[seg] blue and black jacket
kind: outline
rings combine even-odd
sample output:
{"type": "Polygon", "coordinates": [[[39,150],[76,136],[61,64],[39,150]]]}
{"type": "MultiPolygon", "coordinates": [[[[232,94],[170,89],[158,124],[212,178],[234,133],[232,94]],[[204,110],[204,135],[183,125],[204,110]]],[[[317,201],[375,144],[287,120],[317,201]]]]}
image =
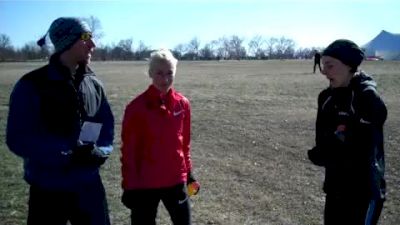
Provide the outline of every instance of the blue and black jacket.
{"type": "Polygon", "coordinates": [[[316,146],[308,152],[309,159],[316,165],[325,167],[325,176],[324,189],[325,193],[353,197],[363,197],[373,199],[384,199],[386,186],[384,176],[385,165],[384,158],[384,142],[383,129],[384,123],[387,117],[387,110],[385,105],[376,90],[376,83],[371,77],[362,72],[360,72],[353,77],[348,87],[340,88],[328,88],[322,91],[318,98],[318,110],[316,124],[316,146]]]}
{"type": "Polygon", "coordinates": [[[24,178],[30,184],[39,186],[43,188],[72,190],[80,187],[84,184],[97,181],[99,177],[99,166],[79,166],[72,162],[70,153],[77,143],[83,121],[100,122],[102,126],[96,146],[112,146],[114,135],[114,118],[102,85],[93,72],[86,66],[80,66],[73,78],[67,67],[62,65],[58,55],[53,55],[48,64],[23,76],[15,85],[10,97],[8,121],[7,125],[6,140],[9,149],[24,160],[24,178]]]}

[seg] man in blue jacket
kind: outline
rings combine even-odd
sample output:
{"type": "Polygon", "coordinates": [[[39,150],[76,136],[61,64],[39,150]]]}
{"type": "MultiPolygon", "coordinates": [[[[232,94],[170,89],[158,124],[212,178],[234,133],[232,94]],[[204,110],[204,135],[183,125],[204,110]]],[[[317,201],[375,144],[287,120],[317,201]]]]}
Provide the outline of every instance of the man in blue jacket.
{"type": "Polygon", "coordinates": [[[25,75],[16,83],[10,97],[9,111],[7,127],[7,144],[9,149],[24,160],[24,178],[30,186],[28,224],[38,224],[65,225],[68,221],[72,224],[102,225],[110,224],[104,188],[99,173],[99,168],[106,160],[113,149],[114,127],[114,118],[105,94],[103,86],[88,66],[95,44],[87,24],[76,18],[61,17],[55,20],[44,37],[37,43],[42,46],[45,42],[47,34],[54,45],[55,52],[51,57],[48,64],[25,75]]]}

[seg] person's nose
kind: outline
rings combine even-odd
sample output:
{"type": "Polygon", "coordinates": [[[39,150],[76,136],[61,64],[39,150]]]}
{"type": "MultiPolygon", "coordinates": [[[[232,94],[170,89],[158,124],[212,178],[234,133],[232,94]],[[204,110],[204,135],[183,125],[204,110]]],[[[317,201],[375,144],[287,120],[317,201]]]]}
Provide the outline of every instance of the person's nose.
{"type": "Polygon", "coordinates": [[[167,83],[171,82],[170,81],[170,77],[167,75],[164,76],[164,81],[167,83]]]}
{"type": "Polygon", "coordinates": [[[96,45],[93,39],[91,39],[87,42],[90,48],[95,48],[96,46],[96,45]]]}

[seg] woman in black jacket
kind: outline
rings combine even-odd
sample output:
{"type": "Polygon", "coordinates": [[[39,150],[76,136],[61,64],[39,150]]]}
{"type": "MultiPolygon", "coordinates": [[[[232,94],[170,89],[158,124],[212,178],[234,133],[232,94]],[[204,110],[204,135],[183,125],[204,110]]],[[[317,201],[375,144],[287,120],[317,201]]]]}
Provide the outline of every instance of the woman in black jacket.
{"type": "Polygon", "coordinates": [[[384,103],[377,93],[375,81],[365,73],[357,70],[364,57],[364,53],[354,42],[341,39],[333,42],[325,49],[322,55],[323,73],[331,84],[318,95],[318,110],[316,124],[316,146],[308,152],[309,159],[316,165],[325,167],[325,173],[324,190],[326,197],[324,216],[324,225],[350,224],[355,225],[377,224],[382,208],[385,197],[384,163],[383,126],[387,116],[387,111],[384,103]]]}

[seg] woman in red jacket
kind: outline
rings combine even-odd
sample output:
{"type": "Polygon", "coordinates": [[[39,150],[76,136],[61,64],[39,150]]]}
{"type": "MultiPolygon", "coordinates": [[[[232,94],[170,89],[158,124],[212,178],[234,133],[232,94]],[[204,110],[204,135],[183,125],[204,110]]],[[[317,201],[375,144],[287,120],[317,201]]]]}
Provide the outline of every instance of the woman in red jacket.
{"type": "Polygon", "coordinates": [[[188,199],[187,185],[196,182],[191,173],[192,167],[190,149],[191,109],[189,100],[172,87],[176,72],[177,60],[169,50],[162,49],[151,53],[148,72],[152,82],[148,89],[133,100],[127,105],[123,119],[121,136],[122,144],[121,150],[122,154],[121,160],[122,164],[122,184],[123,192],[122,201],[125,206],[131,209],[131,218],[132,224],[143,224],[147,225],[156,224],[155,220],[159,202],[162,201],[169,213],[173,224],[191,225],[190,207],[188,199]]]}

